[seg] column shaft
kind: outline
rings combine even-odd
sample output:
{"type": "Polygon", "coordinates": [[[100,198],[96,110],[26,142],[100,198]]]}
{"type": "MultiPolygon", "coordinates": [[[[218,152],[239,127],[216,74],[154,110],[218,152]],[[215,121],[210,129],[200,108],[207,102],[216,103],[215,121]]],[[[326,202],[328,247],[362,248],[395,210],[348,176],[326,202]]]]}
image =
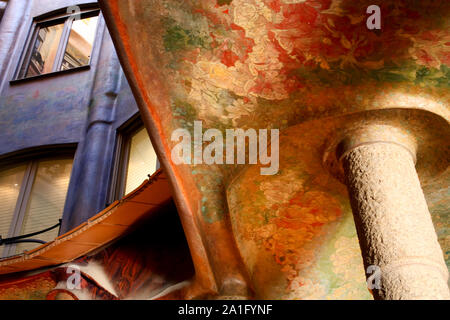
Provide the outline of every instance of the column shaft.
{"type": "Polygon", "coordinates": [[[379,299],[449,299],[448,272],[420,183],[411,151],[399,144],[384,142],[374,142],[360,145],[346,152],[343,161],[351,203],[366,269],[370,266],[379,267],[381,272],[381,288],[373,290],[374,298],[379,299]]]}

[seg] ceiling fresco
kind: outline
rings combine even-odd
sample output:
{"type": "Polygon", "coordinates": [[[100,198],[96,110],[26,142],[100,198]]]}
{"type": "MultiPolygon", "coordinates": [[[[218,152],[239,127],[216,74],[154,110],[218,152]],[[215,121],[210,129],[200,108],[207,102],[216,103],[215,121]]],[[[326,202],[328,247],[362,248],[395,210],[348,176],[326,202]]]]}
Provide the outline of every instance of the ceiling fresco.
{"type": "MultiPolygon", "coordinates": [[[[241,285],[260,298],[285,299],[371,299],[365,280],[364,269],[346,189],[322,164],[323,144],[347,123],[346,117],[355,114],[369,114],[375,110],[402,109],[405,114],[417,116],[409,125],[421,127],[419,118],[432,113],[448,125],[450,96],[450,1],[393,0],[379,1],[382,18],[382,30],[368,30],[366,9],[377,1],[315,0],[209,0],[187,1],[166,0],[156,1],[109,0],[101,1],[128,76],[138,98],[144,118],[151,123],[150,131],[162,162],[174,182],[181,219],[190,245],[200,287],[223,292],[233,292],[241,285]],[[203,122],[204,129],[215,128],[222,131],[231,128],[280,129],[280,170],[276,176],[260,176],[259,166],[233,165],[175,165],[168,156],[175,143],[170,140],[173,130],[183,128],[193,132],[196,120],[203,122]],[[423,109],[420,114],[410,109],[423,109]]],[[[443,251],[449,264],[449,172],[443,167],[423,186],[443,251]]],[[[425,128],[433,128],[433,123],[426,122],[425,128]]]]}

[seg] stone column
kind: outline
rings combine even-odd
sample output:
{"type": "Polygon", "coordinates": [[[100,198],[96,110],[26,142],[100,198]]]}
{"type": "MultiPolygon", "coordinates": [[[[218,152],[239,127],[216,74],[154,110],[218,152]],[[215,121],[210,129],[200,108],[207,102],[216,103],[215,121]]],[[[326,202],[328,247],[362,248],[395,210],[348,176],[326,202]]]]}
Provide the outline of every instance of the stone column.
{"type": "Polygon", "coordinates": [[[372,290],[375,299],[450,299],[448,284],[448,272],[420,183],[415,167],[416,149],[415,140],[397,127],[379,125],[367,125],[349,133],[338,147],[338,154],[343,165],[363,257],[366,270],[380,271],[379,287],[372,290]]]}

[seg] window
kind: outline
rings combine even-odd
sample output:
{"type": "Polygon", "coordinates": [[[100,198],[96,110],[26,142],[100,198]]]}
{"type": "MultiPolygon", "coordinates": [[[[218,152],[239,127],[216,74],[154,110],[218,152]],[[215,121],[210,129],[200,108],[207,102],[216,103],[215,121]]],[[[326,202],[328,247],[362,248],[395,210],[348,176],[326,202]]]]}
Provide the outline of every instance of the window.
{"type": "Polygon", "coordinates": [[[132,125],[126,125],[124,129],[119,130],[118,145],[116,155],[116,165],[114,169],[112,194],[110,198],[111,202],[119,199],[131,192],[141,185],[145,180],[159,169],[159,162],[147,132],[140,119],[132,121],[132,125]]]}
{"type": "MultiPolygon", "coordinates": [[[[0,235],[5,239],[41,231],[57,224],[62,215],[72,168],[73,159],[65,157],[49,159],[39,159],[0,169],[0,197],[3,201],[0,207],[0,235]]],[[[10,256],[32,249],[39,244],[22,243],[14,245],[0,246],[0,256],[10,256]]],[[[39,239],[46,242],[52,240],[58,236],[58,228],[39,235],[39,239]]]]}
{"type": "Polygon", "coordinates": [[[1,23],[5,10],[6,10],[7,2],[6,0],[0,0],[0,21],[1,23]]]}
{"type": "Polygon", "coordinates": [[[28,50],[26,50],[22,64],[17,77],[19,79],[32,77],[49,73],[77,68],[89,65],[97,27],[99,14],[98,10],[83,11],[85,12],[74,14],[67,14],[52,18],[35,22],[34,31],[31,37],[28,50]]]}

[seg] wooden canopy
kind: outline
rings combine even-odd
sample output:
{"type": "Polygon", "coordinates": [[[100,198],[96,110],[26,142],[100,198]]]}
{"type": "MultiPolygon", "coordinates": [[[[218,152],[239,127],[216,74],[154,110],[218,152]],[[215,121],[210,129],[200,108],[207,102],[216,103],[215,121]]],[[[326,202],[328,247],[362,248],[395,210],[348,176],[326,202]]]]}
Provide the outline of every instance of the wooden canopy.
{"type": "Polygon", "coordinates": [[[135,190],[120,200],[113,203],[107,208],[74,229],[50,242],[16,256],[0,260],[0,275],[34,270],[58,265],[70,262],[78,258],[91,253],[122,237],[141,221],[157,210],[171,199],[171,192],[168,179],[162,171],[158,170],[152,177],[135,190]]]}

